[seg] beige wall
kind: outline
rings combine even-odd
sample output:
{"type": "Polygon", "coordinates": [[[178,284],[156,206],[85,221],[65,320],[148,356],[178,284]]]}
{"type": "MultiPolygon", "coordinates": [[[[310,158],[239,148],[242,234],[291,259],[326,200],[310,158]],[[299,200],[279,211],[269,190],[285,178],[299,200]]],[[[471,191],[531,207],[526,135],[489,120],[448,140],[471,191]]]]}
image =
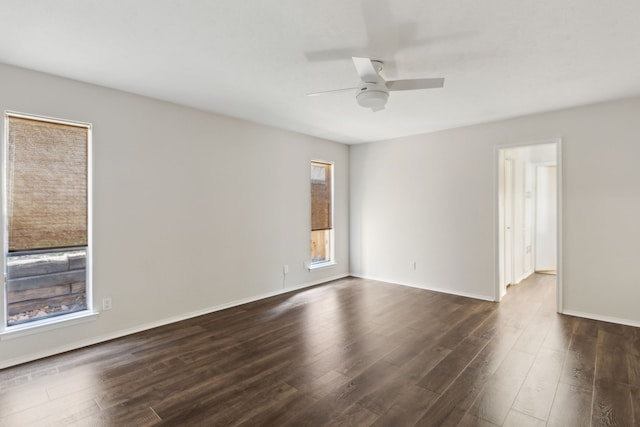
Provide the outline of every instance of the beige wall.
{"type": "Polygon", "coordinates": [[[489,299],[494,299],[497,279],[496,244],[496,146],[542,140],[558,137],[562,139],[563,248],[564,312],[640,326],[640,199],[640,119],[640,98],[623,100],[383,142],[354,146],[351,150],[351,272],[356,275],[489,299]],[[413,260],[418,264],[415,272],[411,266],[413,260]]]}
{"type": "Polygon", "coordinates": [[[133,95],[11,67],[0,64],[0,109],[93,123],[93,175],[94,301],[98,309],[103,297],[112,297],[113,309],[100,314],[97,321],[7,340],[0,337],[0,367],[179,318],[217,307],[343,276],[348,274],[348,175],[349,149],[345,145],[271,128],[133,95]],[[310,206],[309,162],[312,158],[335,162],[335,222],[337,267],[311,272],[303,267],[309,258],[310,206]],[[289,265],[289,275],[283,276],[284,264],[289,265]]]}

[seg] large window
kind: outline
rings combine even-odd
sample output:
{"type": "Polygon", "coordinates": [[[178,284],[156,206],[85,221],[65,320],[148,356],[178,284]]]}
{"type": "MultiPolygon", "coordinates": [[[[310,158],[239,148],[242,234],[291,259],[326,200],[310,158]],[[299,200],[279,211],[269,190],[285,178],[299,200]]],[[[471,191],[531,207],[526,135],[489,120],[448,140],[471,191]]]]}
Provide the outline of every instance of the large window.
{"type": "Polygon", "coordinates": [[[333,229],[333,165],[325,162],[311,161],[311,261],[310,266],[311,268],[329,264],[334,262],[333,229]]]}
{"type": "Polygon", "coordinates": [[[89,249],[89,170],[91,125],[6,113],[5,120],[4,230],[6,230],[4,243],[5,275],[6,326],[15,326],[90,309],[89,286],[87,271],[87,260],[89,249]]]}

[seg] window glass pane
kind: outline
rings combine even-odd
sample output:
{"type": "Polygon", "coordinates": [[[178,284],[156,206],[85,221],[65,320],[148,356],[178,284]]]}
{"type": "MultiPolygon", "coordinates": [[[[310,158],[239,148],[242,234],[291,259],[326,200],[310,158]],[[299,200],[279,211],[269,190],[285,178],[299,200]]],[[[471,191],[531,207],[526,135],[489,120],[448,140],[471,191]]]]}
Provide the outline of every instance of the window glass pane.
{"type": "Polygon", "coordinates": [[[12,326],[88,309],[87,293],[88,203],[89,127],[84,125],[64,124],[37,118],[19,117],[7,113],[7,119],[5,196],[7,201],[5,224],[7,235],[5,263],[6,326],[12,326]]]}
{"type": "Polygon", "coordinates": [[[330,252],[330,242],[331,230],[317,230],[311,232],[311,262],[314,263],[326,262],[331,261],[330,252]]]}
{"type": "Polygon", "coordinates": [[[6,278],[7,294],[7,325],[10,326],[34,320],[40,320],[51,317],[87,309],[86,292],[86,250],[74,250],[41,253],[26,255],[8,255],[6,259],[7,274],[6,278]]]}
{"type": "Polygon", "coordinates": [[[332,174],[332,164],[321,162],[311,162],[311,245],[310,249],[311,255],[311,264],[317,264],[333,261],[333,213],[332,174]]]}

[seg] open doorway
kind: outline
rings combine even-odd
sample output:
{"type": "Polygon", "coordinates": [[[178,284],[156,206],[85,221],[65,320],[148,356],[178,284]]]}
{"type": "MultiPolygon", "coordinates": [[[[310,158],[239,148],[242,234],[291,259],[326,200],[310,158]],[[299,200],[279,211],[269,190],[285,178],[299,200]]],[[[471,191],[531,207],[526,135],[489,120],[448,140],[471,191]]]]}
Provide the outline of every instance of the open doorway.
{"type": "Polygon", "coordinates": [[[561,311],[562,304],[561,293],[561,204],[560,182],[561,174],[560,140],[548,140],[535,143],[517,144],[497,147],[497,204],[496,215],[497,255],[498,260],[495,298],[498,302],[506,293],[508,286],[516,286],[534,273],[555,274],[557,279],[557,310],[561,311]]]}

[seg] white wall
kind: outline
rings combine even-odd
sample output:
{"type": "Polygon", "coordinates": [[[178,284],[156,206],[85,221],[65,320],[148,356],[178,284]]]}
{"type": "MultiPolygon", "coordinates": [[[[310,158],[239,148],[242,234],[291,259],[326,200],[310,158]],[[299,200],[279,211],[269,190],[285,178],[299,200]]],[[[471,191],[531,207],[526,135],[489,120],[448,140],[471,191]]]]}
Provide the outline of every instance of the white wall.
{"type": "Polygon", "coordinates": [[[557,270],[557,170],[556,166],[538,166],[536,169],[536,203],[535,268],[536,271],[550,271],[557,270]]]}
{"type": "Polygon", "coordinates": [[[94,300],[97,308],[103,297],[112,296],[114,309],[100,314],[97,321],[38,334],[0,341],[0,367],[75,346],[245,299],[249,299],[349,274],[348,222],[349,150],[345,145],[250,123],[133,95],[11,67],[0,64],[0,109],[93,123],[94,175],[94,300]],[[312,272],[302,268],[309,255],[310,205],[309,162],[313,159],[335,161],[335,193],[336,267],[312,272]],[[289,275],[283,276],[283,264],[289,264],[289,275]]]}
{"type": "Polygon", "coordinates": [[[640,147],[640,97],[623,100],[382,142],[351,146],[351,270],[356,275],[493,299],[497,274],[495,230],[496,146],[562,137],[563,145],[563,244],[564,312],[640,325],[640,262],[640,199],[638,195],[640,147]],[[418,261],[414,272],[410,266],[412,260],[418,261]]]}
{"type": "Polygon", "coordinates": [[[488,299],[493,299],[494,262],[493,245],[494,234],[493,225],[494,203],[493,199],[494,153],[492,144],[473,144],[470,133],[451,131],[452,132],[417,136],[392,141],[352,146],[351,153],[351,270],[353,274],[387,281],[420,286],[488,299]],[[411,261],[416,261],[416,270],[411,267],[411,261]]]}

